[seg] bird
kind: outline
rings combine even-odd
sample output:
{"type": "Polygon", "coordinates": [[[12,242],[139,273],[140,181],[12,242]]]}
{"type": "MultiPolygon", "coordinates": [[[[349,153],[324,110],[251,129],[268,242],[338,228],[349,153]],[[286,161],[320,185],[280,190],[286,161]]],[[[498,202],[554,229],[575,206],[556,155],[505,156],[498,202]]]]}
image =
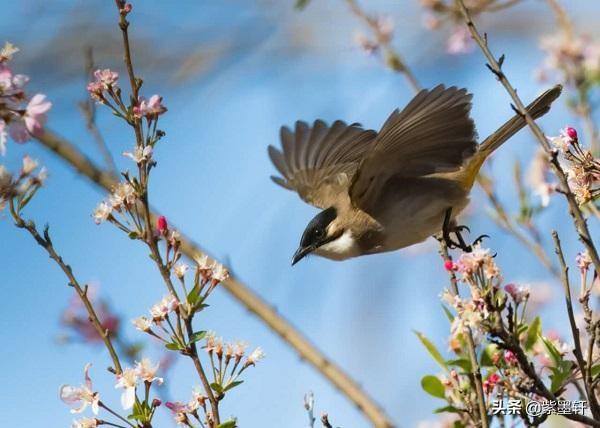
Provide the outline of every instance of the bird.
{"type": "MultiPolygon", "coordinates": [[[[464,87],[438,85],[432,89],[422,89],[402,110],[394,109],[379,131],[364,128],[358,123],[347,124],[339,119],[330,125],[319,119],[310,124],[298,120],[293,130],[285,126],[280,129],[282,151],[269,144],[268,155],[281,176],[271,176],[272,180],[283,188],[297,192],[301,199],[321,210],[306,226],[297,249],[292,258],[292,266],[311,253],[338,261],[360,256],[393,251],[419,243],[431,236],[441,236],[451,247],[471,251],[459,233],[467,227],[457,225],[456,217],[467,205],[477,175],[484,162],[505,142],[526,125],[525,115],[519,112],[478,145],[474,121],[470,115],[473,96],[464,87]],[[450,238],[452,231],[456,234],[459,243],[450,238]]],[[[525,108],[533,119],[544,116],[561,93],[562,87],[558,85],[547,90],[525,108]]]]}

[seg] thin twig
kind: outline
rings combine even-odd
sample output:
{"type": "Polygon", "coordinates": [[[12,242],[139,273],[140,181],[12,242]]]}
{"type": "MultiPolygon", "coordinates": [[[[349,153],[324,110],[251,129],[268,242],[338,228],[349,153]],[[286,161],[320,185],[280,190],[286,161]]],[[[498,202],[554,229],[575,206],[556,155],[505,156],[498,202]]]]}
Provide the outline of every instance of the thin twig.
{"type": "MultiPolygon", "coordinates": [[[[291,347],[297,352],[302,359],[308,362],[355,404],[377,428],[385,428],[394,426],[390,419],[371,397],[352,379],[339,367],[322,353],[293,326],[286,320],[271,306],[247,286],[233,278],[229,278],[221,284],[236,299],[252,313],[256,315],[267,327],[276,333],[291,347]]],[[[110,192],[118,183],[110,174],[100,169],[96,166],[72,144],[47,130],[35,138],[39,143],[56,154],[60,158],[93,183],[110,192]]],[[[206,252],[199,247],[182,233],[180,238],[181,242],[181,252],[192,259],[206,252]]],[[[151,217],[155,219],[160,215],[154,212],[151,217]]]]}
{"type": "MultiPolygon", "coordinates": [[[[489,425],[485,400],[485,394],[483,388],[481,370],[477,359],[476,348],[472,332],[470,327],[467,327],[467,341],[469,357],[471,364],[471,375],[474,380],[478,406],[479,418],[482,428],[487,428],[489,425]]],[[[448,271],[452,291],[455,296],[459,296],[458,282],[454,271],[448,271]]],[[[440,243],[440,254],[444,261],[451,259],[450,258],[445,240],[441,238],[440,243]]]]}
{"type": "Polygon", "coordinates": [[[16,208],[12,199],[9,199],[9,210],[16,226],[29,232],[38,244],[45,249],[49,256],[61,269],[70,282],[68,284],[74,288],[85,307],[90,321],[94,327],[97,333],[102,339],[111,357],[114,366],[114,370],[117,375],[122,373],[122,367],[117,353],[112,343],[109,330],[103,327],[87,295],[88,289],[87,285],[82,287],[74,275],[71,267],[63,261],[62,257],[55,250],[49,235],[48,227],[44,228],[43,237],[38,231],[35,225],[32,221],[25,221],[16,208]]]}
{"type": "Polygon", "coordinates": [[[566,197],[569,207],[569,212],[573,220],[575,228],[580,240],[588,251],[597,272],[600,272],[600,258],[592,239],[585,219],[574,195],[570,189],[567,177],[558,159],[556,151],[552,149],[543,132],[526,109],[516,90],[510,83],[502,69],[502,64],[504,57],[497,61],[488,46],[487,37],[481,36],[475,25],[468,10],[464,4],[463,0],[456,0],[459,6],[464,19],[473,38],[480,48],[488,62],[487,66],[502,84],[510,96],[513,101],[515,110],[523,117],[548,156],[550,164],[559,180],[562,190],[566,197]]]}
{"type": "Polygon", "coordinates": [[[562,271],[561,277],[564,289],[566,306],[570,325],[574,342],[574,352],[582,377],[588,402],[594,418],[598,419],[600,415],[600,408],[594,392],[591,388],[592,379],[591,372],[591,367],[587,367],[584,358],[581,347],[579,331],[577,327],[574,315],[571,294],[569,276],[568,272],[569,270],[565,260],[558,234],[554,229],[552,235],[555,247],[555,251],[558,257],[562,271]]]}

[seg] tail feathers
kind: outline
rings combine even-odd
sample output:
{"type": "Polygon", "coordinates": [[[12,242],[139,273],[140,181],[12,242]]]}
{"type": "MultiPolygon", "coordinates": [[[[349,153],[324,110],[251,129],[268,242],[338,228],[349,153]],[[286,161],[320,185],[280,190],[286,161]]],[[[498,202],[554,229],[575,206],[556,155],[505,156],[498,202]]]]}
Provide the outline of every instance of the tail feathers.
{"type": "MultiPolygon", "coordinates": [[[[481,143],[478,150],[468,163],[465,168],[460,171],[459,179],[465,188],[470,189],[473,185],[480,168],[488,156],[526,125],[526,120],[520,115],[517,114],[481,143]]],[[[560,96],[562,89],[562,85],[557,85],[546,91],[527,106],[527,110],[534,119],[541,117],[549,111],[552,103],[560,96]]]]}
{"type": "MultiPolygon", "coordinates": [[[[526,119],[519,115],[515,115],[484,141],[481,143],[479,151],[486,157],[494,151],[515,134],[526,125],[526,119]]],[[[537,98],[530,104],[526,108],[529,114],[535,119],[543,116],[549,111],[552,103],[560,96],[562,89],[562,85],[557,85],[546,91],[537,98]]]]}

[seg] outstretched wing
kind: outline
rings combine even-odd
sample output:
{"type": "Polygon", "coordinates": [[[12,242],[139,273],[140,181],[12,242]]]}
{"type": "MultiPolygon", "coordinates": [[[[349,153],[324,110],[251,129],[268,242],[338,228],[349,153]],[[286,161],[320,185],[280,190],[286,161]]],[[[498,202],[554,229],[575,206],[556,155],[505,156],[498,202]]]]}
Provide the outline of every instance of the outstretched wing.
{"type": "Polygon", "coordinates": [[[373,144],[361,163],[350,189],[350,196],[353,204],[368,213],[372,213],[374,205],[386,183],[392,177],[416,177],[437,173],[455,171],[461,167],[465,159],[473,155],[477,148],[475,127],[470,115],[472,95],[467,93],[466,89],[448,88],[440,85],[431,90],[421,90],[402,111],[395,110],[386,121],[373,144]]]}
{"type": "Polygon", "coordinates": [[[306,122],[297,121],[293,131],[286,127],[281,128],[281,140],[283,152],[272,146],[268,147],[269,156],[282,177],[271,176],[273,181],[285,188],[296,191],[303,200],[310,204],[324,209],[333,205],[342,191],[346,195],[360,161],[369,146],[376,136],[376,132],[371,130],[365,130],[357,123],[348,125],[341,121],[336,121],[330,126],[320,120],[316,120],[311,128],[306,122]]]}

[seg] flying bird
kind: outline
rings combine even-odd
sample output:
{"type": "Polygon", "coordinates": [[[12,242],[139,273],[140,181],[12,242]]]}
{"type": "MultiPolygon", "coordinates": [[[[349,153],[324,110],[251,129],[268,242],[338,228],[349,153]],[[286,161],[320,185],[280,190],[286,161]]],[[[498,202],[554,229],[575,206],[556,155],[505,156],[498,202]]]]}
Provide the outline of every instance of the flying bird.
{"type": "MultiPolygon", "coordinates": [[[[271,176],[276,184],[296,192],[306,202],[323,210],[307,224],[292,260],[292,265],[311,253],[334,260],[342,260],[363,255],[392,251],[413,245],[441,232],[450,246],[469,250],[460,233],[464,227],[456,224],[455,218],[469,203],[469,195],[482,164],[495,150],[526,125],[525,117],[517,114],[481,143],[477,144],[477,136],[474,123],[470,116],[472,95],[466,90],[440,85],[432,89],[420,91],[403,110],[394,110],[379,131],[365,129],[358,123],[347,124],[338,120],[330,125],[318,119],[311,125],[301,121],[296,122],[294,130],[283,126],[280,133],[282,150],[268,146],[269,157],[282,177],[271,176]],[[457,235],[458,243],[450,238],[451,231],[457,235]]],[[[526,108],[533,119],[543,116],[561,93],[562,87],[558,85],[546,91],[526,108]]]]}

